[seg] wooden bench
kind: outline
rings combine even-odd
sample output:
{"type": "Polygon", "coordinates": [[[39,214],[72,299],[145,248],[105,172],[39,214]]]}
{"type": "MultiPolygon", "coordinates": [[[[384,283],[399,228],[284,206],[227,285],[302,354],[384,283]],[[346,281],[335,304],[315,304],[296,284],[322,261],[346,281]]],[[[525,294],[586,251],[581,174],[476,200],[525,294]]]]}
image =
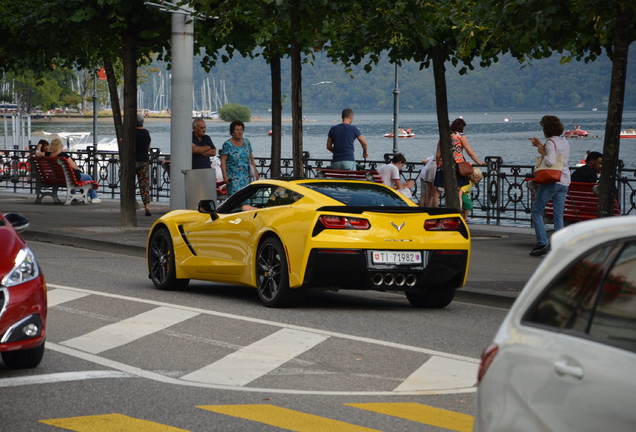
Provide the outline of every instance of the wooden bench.
{"type": "MultiPolygon", "coordinates": [[[[597,218],[598,202],[598,196],[595,190],[597,185],[593,183],[588,183],[572,182],[569,187],[566,197],[564,212],[564,222],[572,223],[597,218]]],[[[546,216],[550,221],[553,217],[553,204],[551,200],[546,206],[545,211],[546,216]]],[[[617,200],[614,200],[614,208],[613,215],[616,216],[622,214],[617,200]]]]}
{"type": "Polygon", "coordinates": [[[78,199],[84,203],[89,203],[88,191],[99,187],[97,181],[85,181],[77,180],[74,171],[67,158],[53,157],[37,157],[31,156],[29,160],[31,164],[31,171],[35,180],[36,194],[36,203],[40,203],[43,198],[47,196],[52,197],[55,203],[62,203],[57,194],[60,188],[66,188],[66,197],[64,205],[70,205],[74,199],[78,199]]]}
{"type": "Polygon", "coordinates": [[[321,168],[317,168],[317,178],[351,179],[356,180],[360,180],[371,181],[379,183],[383,183],[382,177],[378,171],[372,170],[340,170],[321,168]]]}

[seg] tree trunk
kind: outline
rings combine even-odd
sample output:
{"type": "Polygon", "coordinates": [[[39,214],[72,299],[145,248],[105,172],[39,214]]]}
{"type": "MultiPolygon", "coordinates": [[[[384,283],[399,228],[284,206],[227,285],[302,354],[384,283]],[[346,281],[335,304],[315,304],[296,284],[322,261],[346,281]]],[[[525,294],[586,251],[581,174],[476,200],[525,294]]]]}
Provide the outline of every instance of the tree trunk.
{"type": "Polygon", "coordinates": [[[120,218],[122,226],[137,226],[135,187],[135,156],[136,134],[137,94],[137,53],[136,44],[125,32],[122,36],[123,48],[124,83],[124,105],[123,140],[119,143],[120,157],[120,179],[121,183],[120,218]]]}
{"type": "Polygon", "coordinates": [[[103,58],[104,64],[104,68],[106,73],[109,92],[113,116],[113,120],[116,134],[117,142],[121,143],[123,139],[123,122],[121,114],[121,109],[117,86],[117,82],[112,60],[106,54],[103,58]]]}
{"type": "Polygon", "coordinates": [[[271,101],[272,115],[272,133],[270,177],[275,178],[281,176],[281,161],[282,131],[282,101],[281,78],[281,57],[277,54],[271,57],[270,63],[272,87],[272,97],[271,101]]]}
{"type": "Polygon", "coordinates": [[[443,48],[438,48],[433,51],[433,63],[436,97],[437,114],[440,139],[440,144],[444,174],[445,206],[449,208],[461,209],[459,201],[455,162],[452,154],[448,113],[447,90],[445,76],[444,55],[443,48]]]}
{"type": "Polygon", "coordinates": [[[614,45],[614,51],[612,57],[612,70],[609,100],[603,151],[603,161],[599,190],[599,203],[597,213],[598,218],[613,215],[614,201],[616,197],[617,173],[619,161],[620,135],[623,113],[627,66],[627,59],[630,40],[630,33],[631,11],[626,7],[620,7],[620,1],[617,7],[616,27],[614,45]]]}
{"type": "Polygon", "coordinates": [[[292,137],[294,177],[304,177],[303,155],[302,118],[302,102],[301,75],[302,71],[301,58],[301,47],[297,39],[300,31],[298,27],[300,22],[298,0],[295,0],[291,15],[292,23],[291,69],[292,75],[292,137]]]}

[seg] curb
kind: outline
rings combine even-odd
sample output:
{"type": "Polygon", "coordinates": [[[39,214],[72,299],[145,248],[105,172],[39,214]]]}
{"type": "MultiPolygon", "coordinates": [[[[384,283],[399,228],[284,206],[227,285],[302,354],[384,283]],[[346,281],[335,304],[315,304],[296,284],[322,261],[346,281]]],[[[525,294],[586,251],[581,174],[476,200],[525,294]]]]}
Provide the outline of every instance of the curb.
{"type": "Polygon", "coordinates": [[[28,241],[34,241],[78,248],[86,249],[103,252],[107,252],[137,257],[145,258],[145,247],[136,246],[111,242],[52,233],[40,232],[29,230],[22,233],[23,238],[28,241]]]}

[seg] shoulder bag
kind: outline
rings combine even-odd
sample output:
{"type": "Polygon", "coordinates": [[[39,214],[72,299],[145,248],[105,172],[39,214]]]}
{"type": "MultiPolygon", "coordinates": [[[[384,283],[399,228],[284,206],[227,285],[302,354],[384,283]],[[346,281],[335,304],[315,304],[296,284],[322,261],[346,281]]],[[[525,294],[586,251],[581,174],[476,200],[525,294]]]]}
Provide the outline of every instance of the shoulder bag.
{"type": "Polygon", "coordinates": [[[457,165],[459,174],[463,176],[467,176],[473,173],[473,169],[472,165],[468,162],[462,161],[464,162],[458,162],[457,165]]]}
{"type": "MultiPolygon", "coordinates": [[[[534,172],[534,182],[538,184],[555,183],[560,181],[563,168],[563,154],[556,154],[556,162],[552,166],[548,166],[545,162],[544,157],[540,156],[536,157],[536,160],[534,172]]],[[[548,140],[548,142],[552,141],[555,147],[555,153],[556,151],[556,145],[553,140],[548,140]]]]}

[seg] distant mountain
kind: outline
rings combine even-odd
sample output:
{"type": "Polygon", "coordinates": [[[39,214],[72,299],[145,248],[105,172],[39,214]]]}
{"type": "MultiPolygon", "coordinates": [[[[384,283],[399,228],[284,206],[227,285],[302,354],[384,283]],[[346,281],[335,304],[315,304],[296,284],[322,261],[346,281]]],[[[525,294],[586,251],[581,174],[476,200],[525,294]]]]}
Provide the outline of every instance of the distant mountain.
{"type": "MultiPolygon", "coordinates": [[[[458,70],[447,64],[447,84],[450,110],[479,110],[516,109],[521,110],[591,108],[602,109],[606,105],[610,86],[611,63],[605,55],[593,63],[576,62],[560,65],[560,55],[556,54],[551,58],[535,61],[524,67],[511,57],[504,57],[497,63],[488,68],[477,67],[465,75],[459,75],[458,70]]],[[[349,76],[342,65],[335,65],[318,52],[314,64],[303,64],[303,111],[341,111],[345,106],[360,111],[391,111],[393,107],[393,92],[395,84],[395,66],[386,61],[376,66],[367,74],[361,66],[355,67],[349,76]]],[[[201,105],[202,83],[207,79],[215,78],[218,87],[223,79],[228,101],[248,106],[254,115],[263,115],[271,105],[271,83],[269,66],[261,57],[255,59],[235,58],[225,64],[220,63],[207,74],[195,61],[194,87],[197,104],[201,105]]],[[[435,93],[432,69],[420,69],[419,64],[409,62],[399,68],[399,89],[400,111],[435,111],[435,93]]],[[[632,48],[628,63],[627,86],[625,94],[625,107],[636,107],[636,50],[632,48]]],[[[289,111],[291,92],[290,88],[291,76],[289,58],[282,60],[284,110],[289,111]]],[[[151,87],[152,80],[141,86],[150,101],[159,99],[152,94],[158,90],[151,87]]],[[[164,71],[166,64],[153,64],[164,71]]]]}

